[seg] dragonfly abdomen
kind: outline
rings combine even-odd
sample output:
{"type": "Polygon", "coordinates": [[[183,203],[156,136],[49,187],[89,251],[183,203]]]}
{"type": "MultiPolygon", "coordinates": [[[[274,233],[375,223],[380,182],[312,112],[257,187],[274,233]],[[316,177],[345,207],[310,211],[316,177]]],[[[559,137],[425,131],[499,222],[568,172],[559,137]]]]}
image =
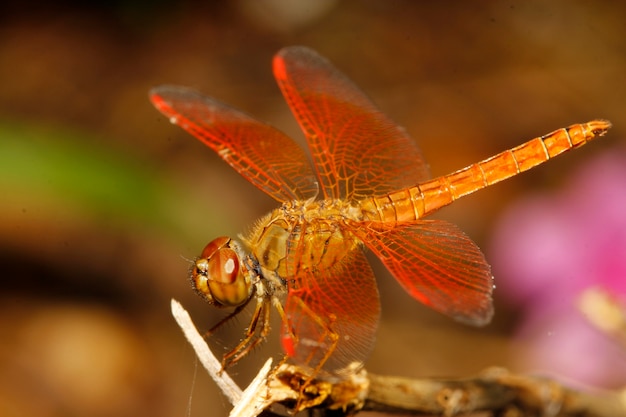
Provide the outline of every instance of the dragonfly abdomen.
{"type": "Polygon", "coordinates": [[[459,198],[528,170],[571,149],[579,147],[597,137],[603,136],[611,126],[610,122],[603,120],[596,120],[583,124],[576,124],[533,139],[525,143],[450,174],[427,181],[415,186],[379,197],[375,197],[362,201],[361,206],[366,220],[397,223],[414,221],[434,212],[459,198]]]}

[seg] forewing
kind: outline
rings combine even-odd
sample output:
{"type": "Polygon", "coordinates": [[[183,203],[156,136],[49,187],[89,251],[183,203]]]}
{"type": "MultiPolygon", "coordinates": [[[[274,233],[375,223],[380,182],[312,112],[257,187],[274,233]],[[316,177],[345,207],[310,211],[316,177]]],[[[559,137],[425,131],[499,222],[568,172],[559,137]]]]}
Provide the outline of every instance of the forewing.
{"type": "Polygon", "coordinates": [[[362,240],[381,260],[396,279],[410,295],[426,305],[459,321],[475,325],[484,325],[490,321],[493,314],[492,293],[493,287],[491,270],[478,246],[455,225],[441,220],[425,220],[417,223],[402,225],[393,228],[373,230],[362,223],[353,224],[354,231],[362,240]]]}
{"type": "Polygon", "coordinates": [[[286,351],[297,363],[314,368],[322,364],[324,369],[337,372],[356,362],[360,365],[373,349],[380,313],[380,306],[377,287],[372,270],[362,250],[358,249],[347,256],[341,264],[329,269],[309,269],[301,271],[300,275],[290,282],[285,308],[286,320],[282,329],[282,341],[286,351]],[[333,351],[333,335],[337,335],[336,344],[333,351]]]}
{"type": "Polygon", "coordinates": [[[314,173],[304,151],[290,138],[278,130],[222,103],[191,89],[177,86],[161,86],[150,90],[150,99],[156,108],[176,124],[207,145],[251,183],[280,202],[312,198],[317,195],[318,189],[314,173]]]}
{"type": "Polygon", "coordinates": [[[404,131],[377,109],[352,81],[340,72],[327,60],[312,50],[304,47],[289,47],[281,50],[274,58],[274,75],[290,107],[306,136],[320,182],[323,198],[335,198],[360,199],[373,195],[383,195],[418,183],[428,177],[428,169],[415,142],[404,131]]]}

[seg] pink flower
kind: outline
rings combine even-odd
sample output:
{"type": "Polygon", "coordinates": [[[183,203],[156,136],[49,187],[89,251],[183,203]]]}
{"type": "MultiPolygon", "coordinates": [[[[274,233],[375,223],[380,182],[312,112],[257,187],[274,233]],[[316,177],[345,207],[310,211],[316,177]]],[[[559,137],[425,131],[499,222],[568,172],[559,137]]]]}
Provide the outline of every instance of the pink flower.
{"type": "Polygon", "coordinates": [[[528,345],[527,354],[522,357],[524,367],[555,374],[585,383],[603,386],[612,386],[626,383],[626,352],[614,341],[588,323],[576,306],[584,290],[599,287],[626,302],[626,151],[613,149],[592,159],[576,171],[562,191],[530,196],[512,205],[497,223],[489,250],[497,285],[496,297],[506,298],[522,310],[522,321],[517,333],[519,341],[528,345]]]}

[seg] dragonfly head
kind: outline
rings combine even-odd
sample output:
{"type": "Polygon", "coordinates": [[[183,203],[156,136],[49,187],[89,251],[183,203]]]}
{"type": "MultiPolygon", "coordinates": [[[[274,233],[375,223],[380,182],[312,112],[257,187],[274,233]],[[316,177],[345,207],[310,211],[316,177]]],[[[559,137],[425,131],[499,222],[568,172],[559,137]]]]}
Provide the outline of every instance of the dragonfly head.
{"type": "Polygon", "coordinates": [[[241,260],[243,253],[239,244],[228,237],[218,237],[207,244],[199,258],[196,259],[191,269],[191,281],[196,291],[211,304],[220,307],[236,307],[243,304],[250,298],[252,286],[250,280],[248,271],[245,265],[241,260]]]}

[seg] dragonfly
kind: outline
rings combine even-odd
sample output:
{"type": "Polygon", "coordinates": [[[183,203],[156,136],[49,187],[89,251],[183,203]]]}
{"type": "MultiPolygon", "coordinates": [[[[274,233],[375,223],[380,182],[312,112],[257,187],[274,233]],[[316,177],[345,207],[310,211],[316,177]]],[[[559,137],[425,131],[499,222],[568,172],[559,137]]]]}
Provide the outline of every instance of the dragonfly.
{"type": "Polygon", "coordinates": [[[281,320],[280,341],[287,358],[304,367],[339,375],[361,366],[373,347],[380,316],[379,296],[374,274],[365,254],[365,248],[374,253],[408,294],[425,305],[456,320],[478,326],[487,324],[493,316],[493,279],[490,266],[476,243],[449,221],[424,218],[460,198],[528,170],[564,152],[604,135],[611,126],[607,120],[595,120],[562,128],[447,175],[430,180],[428,167],[415,141],[385,114],[348,78],[314,50],[300,45],[282,49],[273,58],[273,72],[281,91],[306,138],[310,157],[295,141],[277,129],[215,99],[185,87],[163,85],[150,90],[151,103],[171,121],[207,145],[244,178],[278,202],[279,206],[256,222],[250,232],[235,239],[223,235],[209,242],[191,267],[190,278],[196,291],[211,305],[234,309],[219,324],[228,321],[255,300],[251,321],[239,343],[223,356],[224,369],[238,362],[270,335],[270,311],[277,310],[281,320]]]}

